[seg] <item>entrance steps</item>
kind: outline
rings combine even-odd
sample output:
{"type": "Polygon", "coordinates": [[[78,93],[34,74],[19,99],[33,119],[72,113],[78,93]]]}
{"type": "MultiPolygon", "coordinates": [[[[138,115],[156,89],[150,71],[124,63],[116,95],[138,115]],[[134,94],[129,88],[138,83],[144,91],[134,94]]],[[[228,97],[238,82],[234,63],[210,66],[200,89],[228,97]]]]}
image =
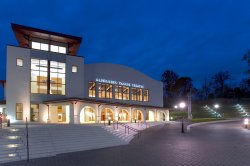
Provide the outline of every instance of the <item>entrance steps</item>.
{"type": "MultiPolygon", "coordinates": [[[[123,145],[129,143],[122,139],[111,134],[106,130],[104,130],[101,126],[91,125],[47,125],[34,125],[29,127],[29,147],[30,159],[43,157],[54,156],[61,153],[66,153],[71,152],[88,150],[92,149],[96,149],[113,146],[123,145]]],[[[0,163],[2,163],[20,160],[27,160],[27,148],[26,131],[23,125],[21,128],[18,124],[15,128],[10,128],[0,129],[0,163]]]]}
{"type": "MultiPolygon", "coordinates": [[[[134,130],[129,130],[129,133],[127,128],[125,132],[125,127],[121,125],[114,123],[116,124],[111,124],[110,126],[106,125],[101,127],[103,128],[117,137],[123,140],[128,143],[136,136],[137,132],[133,131],[134,130]]],[[[151,127],[165,123],[167,122],[146,122],[144,123],[140,122],[138,123],[125,123],[126,125],[131,127],[135,129],[140,131],[145,129],[151,127]]]]}

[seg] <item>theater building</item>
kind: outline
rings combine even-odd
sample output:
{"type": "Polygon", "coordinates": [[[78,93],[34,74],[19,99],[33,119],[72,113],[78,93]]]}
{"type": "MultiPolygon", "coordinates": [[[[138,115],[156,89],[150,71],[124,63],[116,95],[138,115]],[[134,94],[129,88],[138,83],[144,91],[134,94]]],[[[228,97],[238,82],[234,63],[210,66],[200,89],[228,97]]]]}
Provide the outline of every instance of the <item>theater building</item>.
{"type": "Polygon", "coordinates": [[[29,27],[21,25],[12,24],[13,31],[18,42],[18,46],[7,45],[7,68],[5,88],[6,104],[6,113],[10,118],[12,122],[24,122],[27,116],[28,121],[46,123],[70,123],[74,124],[87,123],[100,123],[109,119],[123,122],[146,121],[169,121],[169,113],[167,109],[163,108],[163,86],[161,82],[153,79],[138,71],[129,67],[108,63],[84,64],[85,57],[76,55],[82,41],[81,37],[72,36],[29,27]]]}

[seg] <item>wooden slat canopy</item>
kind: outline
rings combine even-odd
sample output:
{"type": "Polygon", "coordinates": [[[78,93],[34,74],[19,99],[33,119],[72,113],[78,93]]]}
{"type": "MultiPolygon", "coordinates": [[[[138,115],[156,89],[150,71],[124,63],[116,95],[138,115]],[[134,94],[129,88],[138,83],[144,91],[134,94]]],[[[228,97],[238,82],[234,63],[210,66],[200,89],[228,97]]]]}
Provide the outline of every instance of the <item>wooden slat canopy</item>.
{"type": "Polygon", "coordinates": [[[76,55],[81,43],[82,39],[83,38],[79,37],[63,34],[55,32],[48,31],[25,26],[12,23],[11,24],[12,28],[18,41],[20,47],[30,48],[29,47],[29,41],[30,37],[42,39],[52,41],[69,44],[68,45],[69,47],[68,54],[71,55],[76,55]]]}

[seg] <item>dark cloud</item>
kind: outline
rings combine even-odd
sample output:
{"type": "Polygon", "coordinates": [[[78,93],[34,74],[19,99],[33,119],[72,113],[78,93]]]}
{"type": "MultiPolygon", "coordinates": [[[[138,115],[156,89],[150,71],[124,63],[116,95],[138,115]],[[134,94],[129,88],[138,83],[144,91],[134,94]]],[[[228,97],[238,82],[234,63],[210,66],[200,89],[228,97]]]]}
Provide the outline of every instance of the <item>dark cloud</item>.
{"type": "Polygon", "coordinates": [[[250,46],[250,13],[248,8],[250,4],[248,0],[237,1],[193,0],[189,1],[183,0],[140,0],[136,1],[132,0],[121,1],[113,0],[79,0],[65,1],[60,0],[48,1],[35,1],[31,0],[27,1],[9,0],[1,2],[0,9],[1,26],[0,33],[0,40],[1,68],[0,79],[5,79],[6,44],[16,44],[15,39],[10,27],[11,22],[83,37],[84,41],[80,49],[78,54],[84,56],[86,63],[106,62],[121,64],[132,67],[156,79],[160,79],[161,74],[164,70],[169,69],[176,71],[179,75],[192,77],[194,82],[198,87],[205,77],[209,77],[219,71],[228,70],[236,82],[244,76],[244,71],[247,67],[245,63],[241,61],[241,57],[250,46]]]}

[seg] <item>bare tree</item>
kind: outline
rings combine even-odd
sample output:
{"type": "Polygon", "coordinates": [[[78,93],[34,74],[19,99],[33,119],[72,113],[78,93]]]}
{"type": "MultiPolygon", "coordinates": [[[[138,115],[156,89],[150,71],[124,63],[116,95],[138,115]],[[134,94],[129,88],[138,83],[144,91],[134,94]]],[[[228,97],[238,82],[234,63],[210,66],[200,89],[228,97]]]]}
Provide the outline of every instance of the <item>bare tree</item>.
{"type": "Polygon", "coordinates": [[[222,96],[224,92],[226,83],[226,81],[230,79],[231,77],[228,71],[221,71],[223,72],[219,72],[215,74],[212,78],[215,94],[220,95],[218,96],[222,96]]]}
{"type": "Polygon", "coordinates": [[[162,83],[163,81],[164,89],[164,95],[167,96],[173,96],[173,88],[175,84],[177,79],[178,79],[178,75],[174,72],[170,70],[167,70],[162,74],[161,79],[162,83]]]}

